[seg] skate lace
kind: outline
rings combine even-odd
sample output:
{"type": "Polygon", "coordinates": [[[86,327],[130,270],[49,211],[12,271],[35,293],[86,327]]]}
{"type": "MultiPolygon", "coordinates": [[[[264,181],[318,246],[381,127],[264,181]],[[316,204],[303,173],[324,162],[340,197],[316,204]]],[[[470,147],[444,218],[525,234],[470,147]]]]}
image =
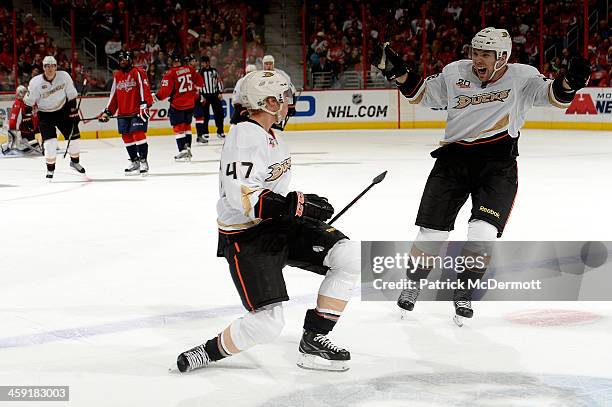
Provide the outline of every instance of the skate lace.
{"type": "Polygon", "coordinates": [[[399,299],[400,302],[406,302],[415,303],[418,296],[420,292],[420,289],[416,288],[418,289],[404,289],[401,293],[399,299]]]}
{"type": "Polygon", "coordinates": [[[470,301],[471,294],[462,290],[458,290],[455,294],[454,302],[456,307],[459,308],[461,307],[466,308],[471,308],[471,299],[470,301]]]}
{"type": "Polygon", "coordinates": [[[334,352],[338,352],[345,351],[344,349],[337,346],[333,344],[330,340],[330,339],[323,335],[319,334],[315,336],[314,340],[319,343],[327,349],[332,351],[334,352]]]}
{"type": "Polygon", "coordinates": [[[200,345],[195,348],[184,353],[189,363],[190,368],[195,369],[193,368],[198,368],[203,366],[207,366],[211,361],[209,356],[205,350],[204,345],[200,345]]]}
{"type": "Polygon", "coordinates": [[[455,303],[457,308],[471,308],[471,301],[467,300],[456,300],[455,303]]]}

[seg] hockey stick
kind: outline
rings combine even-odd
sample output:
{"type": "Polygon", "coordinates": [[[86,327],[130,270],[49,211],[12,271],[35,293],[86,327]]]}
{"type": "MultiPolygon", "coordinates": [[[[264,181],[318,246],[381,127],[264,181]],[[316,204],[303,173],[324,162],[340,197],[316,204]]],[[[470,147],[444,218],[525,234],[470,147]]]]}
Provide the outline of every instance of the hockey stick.
{"type": "Polygon", "coordinates": [[[384,172],[375,177],[372,181],[371,184],[347,205],[335,216],[327,223],[330,225],[336,221],[339,218],[352,206],[364,195],[375,185],[381,182],[385,177],[388,171],[384,171],[384,172]]]}
{"type": "MultiPolygon", "coordinates": [[[[114,115],[112,116],[108,116],[109,119],[122,118],[134,118],[139,116],[137,115],[114,115]]],[[[80,120],[84,122],[87,121],[97,120],[98,116],[95,117],[87,118],[83,118],[80,120]]]]}
{"type": "MultiPolygon", "coordinates": [[[[82,86],[81,93],[79,96],[79,101],[77,107],[77,115],[79,112],[82,99],[86,94],[87,78],[84,78],[82,86]]],[[[74,132],[75,125],[76,126],[78,126],[78,121],[77,123],[73,123],[73,124],[70,135],[69,136],[68,141],[65,152],[64,153],[63,158],[65,158],[68,152],[69,148],[74,132]]]]}

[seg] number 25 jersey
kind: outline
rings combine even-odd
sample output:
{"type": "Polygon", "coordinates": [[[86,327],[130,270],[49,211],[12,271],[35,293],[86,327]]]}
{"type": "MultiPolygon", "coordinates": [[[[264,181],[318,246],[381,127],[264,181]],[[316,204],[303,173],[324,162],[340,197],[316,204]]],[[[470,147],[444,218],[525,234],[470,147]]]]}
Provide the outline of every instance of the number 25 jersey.
{"type": "Polygon", "coordinates": [[[172,67],[163,77],[161,83],[160,88],[155,96],[160,100],[170,97],[170,104],[172,108],[179,110],[186,110],[193,109],[195,105],[196,96],[203,85],[203,78],[190,66],[172,67]]]}
{"type": "Polygon", "coordinates": [[[291,159],[289,150],[282,137],[271,130],[269,133],[256,122],[250,120],[232,126],[226,138],[221,154],[219,178],[220,182],[220,196],[217,203],[218,225],[221,230],[227,232],[244,230],[254,226],[262,221],[261,215],[254,210],[259,199],[270,191],[284,196],[288,195],[291,176],[291,159]]]}

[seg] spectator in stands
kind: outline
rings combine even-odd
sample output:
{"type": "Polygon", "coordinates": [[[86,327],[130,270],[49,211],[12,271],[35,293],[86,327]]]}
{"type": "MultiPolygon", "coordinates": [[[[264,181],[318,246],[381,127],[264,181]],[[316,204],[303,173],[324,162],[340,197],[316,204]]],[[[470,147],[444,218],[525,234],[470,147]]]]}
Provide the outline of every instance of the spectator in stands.
{"type": "Polygon", "coordinates": [[[326,88],[330,87],[333,81],[332,77],[333,75],[333,69],[332,65],[328,61],[326,55],[322,54],[319,58],[317,63],[312,66],[311,71],[313,75],[313,88],[326,88]]]}
{"type": "Polygon", "coordinates": [[[110,56],[115,57],[118,52],[121,51],[122,47],[122,43],[120,37],[119,32],[115,31],[113,34],[112,38],[107,41],[105,45],[104,50],[107,56],[110,56]]]}

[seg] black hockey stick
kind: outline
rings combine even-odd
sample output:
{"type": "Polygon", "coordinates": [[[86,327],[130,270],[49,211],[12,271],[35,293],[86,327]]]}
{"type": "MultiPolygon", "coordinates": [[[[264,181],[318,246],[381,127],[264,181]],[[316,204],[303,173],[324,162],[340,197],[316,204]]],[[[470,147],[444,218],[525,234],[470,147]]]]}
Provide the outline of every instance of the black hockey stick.
{"type": "Polygon", "coordinates": [[[369,186],[364,190],[346,206],[335,216],[327,223],[330,225],[336,221],[339,218],[352,206],[364,195],[375,185],[381,182],[385,177],[388,171],[384,171],[384,172],[374,178],[369,186]]]}
{"type": "MultiPolygon", "coordinates": [[[[86,94],[87,78],[84,78],[80,95],[79,94],[79,99],[77,107],[77,113],[78,115],[80,111],[80,107],[82,99],[86,94]]],[[[78,121],[77,123],[73,123],[73,124],[70,135],[69,136],[65,152],[64,153],[63,158],[65,158],[68,152],[69,146],[71,142],[74,132],[75,125],[76,126],[78,126],[78,121]]]]}
{"type": "MultiPolygon", "coordinates": [[[[108,116],[109,119],[122,118],[133,118],[138,117],[140,116],[136,114],[134,115],[116,115],[108,116]]],[[[80,120],[84,122],[87,121],[97,120],[99,116],[94,116],[96,117],[87,118],[83,118],[80,120]]]]}

